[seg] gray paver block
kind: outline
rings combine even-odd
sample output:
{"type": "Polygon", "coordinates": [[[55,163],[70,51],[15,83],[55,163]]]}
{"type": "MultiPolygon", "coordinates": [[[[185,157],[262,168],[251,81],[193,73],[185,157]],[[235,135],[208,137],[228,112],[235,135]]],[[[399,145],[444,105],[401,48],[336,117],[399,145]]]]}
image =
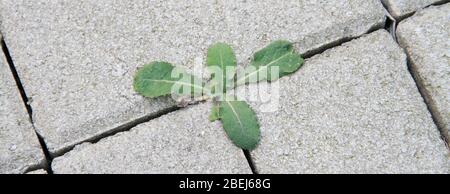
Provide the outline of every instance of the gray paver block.
{"type": "Polygon", "coordinates": [[[393,17],[397,19],[401,19],[418,10],[427,6],[431,5],[435,3],[448,2],[448,0],[382,0],[382,2],[386,5],[393,17]]]}
{"type": "MultiPolygon", "coordinates": [[[[262,112],[260,106],[265,103],[249,101],[260,119],[262,138],[260,144],[251,154],[258,173],[449,173],[449,163],[448,152],[443,141],[439,137],[439,133],[407,68],[406,56],[386,30],[381,30],[327,51],[307,60],[304,66],[292,76],[283,78],[278,82],[280,86],[280,97],[279,106],[276,112],[262,112]]],[[[266,84],[261,84],[259,88],[272,88],[266,84]]],[[[240,92],[249,90],[245,87],[239,89],[240,92]]]]}
{"type": "Polygon", "coordinates": [[[449,139],[450,121],[450,4],[446,4],[440,6],[430,7],[418,13],[412,17],[400,23],[397,33],[399,43],[406,50],[411,61],[411,68],[423,92],[425,97],[433,112],[439,126],[449,139]]]}
{"type": "Polygon", "coordinates": [[[146,0],[133,1],[132,5],[125,1],[68,1],[37,0],[35,1],[1,1],[0,11],[3,22],[1,27],[27,93],[31,100],[35,125],[38,131],[44,138],[51,153],[57,154],[73,145],[108,132],[113,129],[142,117],[173,106],[173,102],[169,99],[147,100],[134,93],[132,87],[132,77],[137,67],[154,60],[163,60],[187,67],[192,70],[195,64],[202,66],[208,45],[219,41],[229,42],[235,48],[240,62],[245,63],[254,51],[275,39],[287,39],[298,43],[297,47],[304,54],[344,38],[358,36],[371,29],[383,26],[385,19],[383,8],[379,0],[331,1],[324,1],[228,0],[196,0],[186,1],[170,0],[166,1],[146,0]]]}
{"type": "Polygon", "coordinates": [[[45,159],[33,128],[30,121],[13,76],[0,47],[0,174],[23,173],[32,168],[43,167],[45,163],[45,159]]]}
{"type": "Polygon", "coordinates": [[[211,107],[211,103],[205,103],[174,112],[140,125],[130,131],[120,133],[114,136],[106,138],[95,144],[85,143],[53,161],[52,168],[54,173],[136,173],[140,174],[153,173],[251,173],[251,170],[242,151],[229,141],[219,122],[211,123],[208,118],[211,107]]]}
{"type": "Polygon", "coordinates": [[[29,174],[48,174],[47,171],[43,170],[44,169],[41,169],[33,171],[26,173],[29,174]]]}

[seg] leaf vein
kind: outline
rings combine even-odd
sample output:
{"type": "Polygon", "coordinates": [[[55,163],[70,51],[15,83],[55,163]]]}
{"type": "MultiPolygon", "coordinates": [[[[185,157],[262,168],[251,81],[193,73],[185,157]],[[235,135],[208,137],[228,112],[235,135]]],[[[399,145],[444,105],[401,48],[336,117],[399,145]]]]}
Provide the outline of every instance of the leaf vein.
{"type": "Polygon", "coordinates": [[[248,74],[242,78],[237,81],[238,84],[245,80],[256,73],[258,73],[262,70],[260,69],[266,68],[271,65],[277,62],[286,57],[290,54],[292,54],[292,52],[289,52],[287,53],[275,60],[263,66],[262,66],[257,70],[248,74]]]}
{"type": "Polygon", "coordinates": [[[193,84],[188,83],[179,81],[165,80],[161,80],[149,79],[147,78],[142,80],[147,81],[158,82],[167,83],[171,83],[176,84],[185,85],[201,89],[203,90],[204,88],[200,86],[193,84]]]}

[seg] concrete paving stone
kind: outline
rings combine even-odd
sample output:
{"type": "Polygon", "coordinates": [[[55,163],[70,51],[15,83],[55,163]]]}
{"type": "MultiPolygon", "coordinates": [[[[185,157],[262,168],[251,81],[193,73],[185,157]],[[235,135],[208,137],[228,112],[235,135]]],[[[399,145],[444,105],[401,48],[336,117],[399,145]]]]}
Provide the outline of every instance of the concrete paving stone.
{"type": "Polygon", "coordinates": [[[138,126],[129,131],[120,133],[114,136],[106,138],[95,144],[85,143],[64,155],[55,159],[52,164],[53,173],[135,173],[139,174],[158,173],[251,173],[251,170],[242,150],[234,146],[228,139],[219,122],[211,123],[208,119],[211,107],[211,103],[204,103],[171,113],[138,126]]]}
{"type": "MultiPolygon", "coordinates": [[[[439,132],[434,123],[407,67],[406,56],[387,31],[380,30],[310,58],[298,72],[270,85],[260,83],[259,88],[271,88],[270,91],[277,91],[270,86],[277,83],[280,87],[280,101],[275,112],[261,112],[262,105],[266,106],[269,104],[249,100],[260,121],[262,137],[260,144],[251,154],[258,173],[449,173],[449,153],[439,136],[439,132]]],[[[239,88],[238,96],[243,91],[248,91],[257,85],[239,88]]],[[[264,93],[264,96],[271,96],[273,93],[264,93]]]]}
{"type": "Polygon", "coordinates": [[[18,90],[12,74],[4,56],[2,51],[0,49],[0,174],[25,173],[27,170],[40,167],[44,167],[45,161],[39,142],[32,126],[18,90]]]}
{"type": "Polygon", "coordinates": [[[215,1],[205,0],[180,1],[176,0],[138,0],[134,2],[101,0],[77,1],[61,0],[11,1],[1,0],[0,11],[3,22],[1,27],[26,91],[31,100],[35,125],[38,131],[44,138],[51,153],[56,155],[76,144],[108,132],[137,119],[174,106],[172,101],[166,98],[149,101],[136,94],[132,88],[132,77],[137,67],[154,60],[164,60],[186,67],[198,74],[193,68],[196,64],[203,65],[207,47],[213,43],[223,41],[230,43],[235,49],[240,62],[245,63],[256,48],[260,48],[276,39],[287,39],[298,43],[297,47],[303,54],[318,49],[347,37],[354,37],[384,25],[385,17],[382,5],[378,0],[324,1],[288,0],[284,1],[270,0],[219,0],[215,1]]]}
{"type": "Polygon", "coordinates": [[[400,23],[397,33],[399,44],[406,50],[411,62],[411,69],[423,92],[425,97],[433,112],[439,126],[450,142],[450,76],[450,4],[445,4],[440,6],[430,7],[422,11],[400,23]]]}
{"type": "Polygon", "coordinates": [[[44,169],[41,169],[33,171],[26,173],[29,174],[48,174],[47,171],[43,170],[44,169]]]}
{"type": "Polygon", "coordinates": [[[397,19],[402,19],[410,14],[411,14],[418,10],[430,5],[437,3],[448,2],[448,0],[382,0],[382,1],[388,9],[392,16],[397,19]]]}

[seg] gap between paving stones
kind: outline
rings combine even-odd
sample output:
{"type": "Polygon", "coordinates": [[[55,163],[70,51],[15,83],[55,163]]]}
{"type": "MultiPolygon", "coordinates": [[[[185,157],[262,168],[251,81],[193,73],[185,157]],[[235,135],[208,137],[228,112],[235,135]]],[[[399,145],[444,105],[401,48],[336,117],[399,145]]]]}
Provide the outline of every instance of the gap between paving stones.
{"type": "MultiPolygon", "coordinates": [[[[412,76],[415,83],[423,100],[427,107],[427,108],[431,115],[433,122],[436,126],[439,131],[442,140],[445,144],[448,149],[450,150],[450,146],[447,137],[446,133],[443,128],[439,125],[438,124],[437,115],[436,117],[437,111],[438,110],[434,110],[434,108],[432,100],[427,100],[426,96],[432,96],[427,92],[427,91],[423,85],[423,83],[418,76],[416,76],[412,68],[412,64],[410,56],[407,54],[407,64],[408,70],[411,75],[412,76]]],[[[406,50],[404,48],[400,47],[404,50],[406,50]]],[[[408,52],[403,51],[406,53],[408,52]]],[[[431,99],[431,97],[430,98],[427,99],[431,99]]]]}
{"type": "Polygon", "coordinates": [[[253,174],[258,174],[256,167],[256,165],[255,165],[251,156],[250,151],[246,150],[243,150],[243,152],[251,170],[253,174]]]}
{"type": "Polygon", "coordinates": [[[384,29],[388,31],[394,39],[396,42],[396,33],[397,22],[394,17],[393,17],[389,11],[388,6],[384,4],[382,0],[380,0],[382,5],[384,8],[386,15],[386,19],[384,29]]]}
{"type": "MultiPolygon", "coordinates": [[[[370,28],[364,33],[360,35],[356,36],[344,37],[335,41],[329,43],[324,45],[324,46],[314,49],[311,50],[301,54],[301,56],[305,59],[311,58],[326,51],[335,47],[341,46],[341,45],[351,41],[355,39],[357,39],[367,34],[369,34],[373,32],[383,28],[386,25],[381,25],[376,24],[370,28]]],[[[294,42],[294,45],[299,44],[301,44],[301,42],[294,42]]]]}
{"type": "MultiPolygon", "coordinates": [[[[397,38],[396,35],[397,28],[399,23],[404,20],[414,15],[418,10],[415,11],[405,16],[399,20],[399,21],[395,19],[389,11],[388,6],[383,3],[384,2],[380,0],[385,10],[387,15],[385,29],[390,32],[397,44],[398,44],[397,38]]],[[[426,9],[432,6],[437,6],[445,4],[450,2],[450,0],[442,0],[444,1],[436,2],[421,9],[426,9]]]]}
{"type": "MultiPolygon", "coordinates": [[[[161,111],[153,115],[150,115],[125,124],[112,130],[108,133],[97,136],[85,141],[79,143],[70,148],[66,149],[52,157],[48,153],[45,143],[39,133],[38,136],[41,146],[45,153],[49,165],[47,170],[51,175],[51,163],[52,159],[71,151],[75,146],[86,142],[95,143],[106,137],[112,136],[120,132],[125,132],[142,123],[144,123],[180,109],[181,108],[173,107],[166,110],[161,111]]],[[[2,39],[2,45],[3,51],[7,57],[8,62],[12,71],[14,75],[17,86],[19,89],[22,96],[22,99],[26,107],[30,117],[31,123],[33,123],[32,114],[32,107],[28,103],[28,99],[21,83],[20,78],[17,73],[14,66],[13,62],[10,56],[5,42],[2,39]]],[[[371,29],[365,33],[360,36],[352,37],[345,37],[337,41],[328,44],[320,48],[315,49],[307,52],[303,54],[304,58],[310,58],[327,50],[336,47],[379,29],[384,27],[379,26],[375,26],[371,29]]],[[[397,42],[395,35],[396,29],[398,22],[389,17],[387,18],[384,28],[388,30],[397,42]]],[[[250,167],[253,173],[257,173],[257,169],[253,163],[251,156],[247,151],[243,151],[246,157],[250,167]]],[[[423,98],[425,94],[423,92],[415,77],[413,76],[417,86],[423,98]]],[[[445,4],[449,1],[443,1],[441,2],[435,3],[429,6],[445,4]]],[[[413,74],[410,68],[409,61],[409,55],[408,58],[408,68],[412,76],[413,74]]],[[[431,111],[428,102],[426,102],[428,108],[431,114],[433,115],[433,111],[431,111]]],[[[402,20],[412,16],[415,12],[406,17],[402,18],[402,20]]],[[[33,171],[38,169],[29,169],[27,172],[33,171]]],[[[433,121],[436,123],[435,117],[433,116],[433,121]]]]}
{"type": "MultiPolygon", "coordinates": [[[[282,99],[280,113],[257,113],[261,120],[261,131],[270,131],[263,136],[260,147],[251,153],[260,173],[288,173],[293,170],[300,173],[335,172],[414,172],[433,168],[435,162],[440,166],[438,171],[446,171],[446,149],[438,134],[429,114],[406,66],[406,56],[385,30],[381,30],[337,48],[328,51],[314,59],[309,59],[299,74],[283,79],[287,84],[279,83],[287,89],[280,89],[282,99]],[[310,85],[305,88],[298,88],[299,85],[310,85]],[[424,161],[436,156],[436,160],[424,161]]],[[[249,102],[253,108],[260,107],[265,103],[249,102]]],[[[241,89],[249,92],[250,87],[241,89]]],[[[262,88],[271,86],[263,84],[262,88]]]]}
{"type": "Polygon", "coordinates": [[[17,87],[20,93],[23,102],[28,114],[29,118],[29,120],[31,124],[42,149],[44,153],[46,161],[46,166],[32,166],[25,170],[25,174],[29,172],[30,172],[44,168],[45,168],[48,174],[52,174],[51,166],[51,162],[52,160],[46,145],[43,139],[37,132],[34,125],[32,117],[32,109],[28,102],[28,98],[25,91],[17,72],[16,68],[15,67],[6,43],[2,37],[1,41],[1,45],[2,51],[3,52],[11,71],[15,81],[17,87]]]}
{"type": "MultiPolygon", "coordinates": [[[[86,142],[95,143],[107,137],[112,136],[120,132],[125,132],[142,123],[144,123],[180,109],[181,108],[173,107],[166,110],[161,111],[153,115],[150,115],[125,124],[112,130],[108,133],[97,136],[85,141],[81,142],[66,150],[64,150],[53,157],[50,156],[46,147],[45,143],[42,138],[39,134],[37,134],[43,150],[44,150],[48,164],[47,170],[50,175],[52,173],[51,168],[51,163],[52,159],[71,151],[74,147],[78,145],[86,142]]],[[[379,29],[384,27],[379,26],[375,26],[369,30],[365,33],[359,36],[353,37],[345,37],[337,41],[328,44],[320,48],[315,49],[307,52],[303,54],[304,58],[310,58],[327,50],[336,47],[379,29]]],[[[33,124],[32,113],[32,107],[28,103],[28,99],[15,68],[12,60],[10,56],[5,42],[2,39],[2,45],[3,51],[7,57],[8,62],[13,73],[15,78],[16,83],[19,89],[25,106],[26,106],[31,121],[33,124]]],[[[390,17],[386,17],[388,18],[385,23],[384,28],[389,31],[396,41],[395,33],[398,23],[390,17]]],[[[257,169],[253,163],[251,155],[246,151],[243,150],[244,154],[253,173],[257,174],[257,169]]],[[[414,79],[419,90],[420,90],[421,94],[424,99],[424,94],[421,88],[416,79],[414,79]]],[[[26,172],[30,172],[34,170],[38,170],[40,168],[32,169],[31,168],[26,172]]],[[[428,103],[426,103],[429,110],[432,115],[434,113],[431,111],[428,103]]],[[[403,20],[413,15],[415,12],[408,16],[403,18],[403,20]]],[[[409,63],[408,65],[409,70],[412,76],[412,74],[409,63]]],[[[435,117],[433,116],[433,121],[436,123],[435,117]]],[[[443,4],[447,2],[444,1],[439,4],[443,4]]],[[[436,3],[432,5],[436,5],[440,3],[436,3]]],[[[408,57],[408,64],[409,62],[409,55],[408,57]]]]}
{"type": "MultiPolygon", "coordinates": [[[[95,143],[103,139],[114,135],[120,132],[125,132],[140,124],[144,123],[180,109],[176,107],[172,107],[170,108],[138,119],[131,122],[126,123],[114,129],[107,133],[101,134],[84,141],[78,143],[73,146],[53,155],[53,156],[49,154],[48,150],[42,137],[38,134],[39,139],[42,148],[46,154],[46,157],[49,164],[47,168],[50,174],[51,172],[51,161],[55,158],[63,155],[69,152],[76,146],[86,142],[95,143]]],[[[313,49],[301,55],[306,59],[322,53],[327,50],[336,47],[370,33],[377,30],[381,29],[386,25],[374,25],[366,32],[358,36],[350,37],[344,37],[336,41],[327,44],[319,48],[313,49]]],[[[20,77],[15,72],[14,76],[15,76],[17,84],[21,92],[24,103],[27,108],[30,118],[30,119],[33,124],[32,113],[32,107],[28,103],[28,99],[25,91],[20,81],[20,77]]],[[[257,173],[257,170],[255,166],[249,153],[243,150],[244,154],[253,173],[257,173]]],[[[8,62],[10,62],[10,66],[12,67],[12,71],[15,71],[15,67],[11,58],[8,54],[8,62]]],[[[5,43],[5,47],[7,51],[7,48],[5,43]]],[[[3,39],[1,43],[4,43],[3,39]]]]}
{"type": "MultiPolygon", "coordinates": [[[[415,11],[403,17],[398,21],[393,17],[389,10],[388,6],[381,0],[380,1],[384,8],[386,13],[386,24],[384,28],[385,29],[391,34],[397,44],[398,44],[397,38],[396,35],[397,28],[399,23],[404,20],[414,15],[418,10],[415,11]]],[[[450,0],[444,0],[442,1],[433,3],[421,9],[425,9],[430,7],[431,6],[437,6],[445,4],[450,2],[450,0]]],[[[409,55],[408,57],[408,66],[409,64],[409,55]]]]}
{"type": "MultiPolygon", "coordinates": [[[[370,27],[374,27],[374,29],[380,28],[382,27],[384,23],[381,19],[384,19],[384,14],[382,14],[382,9],[376,9],[377,11],[376,23],[367,23],[368,25],[364,24],[364,30],[358,30],[358,34],[363,33],[368,33],[363,31],[366,31],[370,27]]],[[[309,51],[308,55],[313,55],[327,49],[327,47],[334,47],[343,43],[351,40],[351,38],[346,38],[348,39],[342,39],[342,41],[335,41],[333,44],[335,45],[327,45],[324,47],[318,45],[323,45],[321,44],[315,45],[315,49],[308,49],[311,50],[315,50],[313,51],[309,51]],[[321,47],[321,49],[317,49],[317,47],[321,47]]],[[[37,113],[41,111],[43,109],[47,109],[43,106],[42,105],[42,109],[37,110],[38,107],[34,106],[33,105],[35,104],[32,104],[33,108],[35,108],[34,111],[33,117],[38,131],[44,135],[44,134],[41,130],[45,131],[45,127],[41,127],[36,124],[40,124],[40,122],[37,122],[38,117],[37,113]]],[[[363,21],[365,20],[361,18],[365,18],[366,14],[365,15],[361,15],[361,17],[354,17],[348,18],[352,20],[347,20],[348,17],[344,17],[346,21],[351,21],[355,22],[359,21],[363,21]]],[[[317,32],[310,34],[306,34],[305,37],[307,37],[311,36],[313,40],[317,40],[315,41],[321,40],[321,37],[326,37],[324,36],[317,36],[320,38],[314,37],[321,33],[317,32]]],[[[23,82],[27,88],[26,89],[29,95],[31,95],[31,93],[35,93],[32,88],[29,92],[28,86],[25,82],[30,80],[25,80],[24,81],[25,77],[21,77],[23,82]]],[[[346,22],[343,22],[345,20],[334,21],[333,19],[333,24],[336,23],[336,26],[345,26],[346,22]]],[[[81,139],[81,138],[74,141],[73,140],[73,145],[88,141],[85,139],[81,139]]],[[[54,150],[53,145],[50,145],[51,141],[48,141],[47,136],[44,137],[47,139],[45,139],[49,147],[49,149],[54,150]]],[[[109,135],[99,134],[97,132],[97,139],[101,139],[105,137],[109,135]]],[[[123,122],[117,123],[120,124],[132,122],[137,118],[135,117],[134,119],[123,122]]],[[[109,119],[109,122],[104,122],[107,123],[116,123],[118,122],[113,119],[109,119]]],[[[58,128],[58,123],[55,123],[55,128],[63,130],[66,128],[60,127],[58,128]]],[[[342,28],[338,28],[339,32],[342,31],[344,32],[349,29],[342,28]]],[[[68,149],[63,151],[62,150],[60,154],[70,151],[72,149],[68,149]]],[[[85,119],[79,119],[81,120],[75,121],[79,123],[85,121],[85,119]]],[[[117,126],[111,126],[113,127],[108,127],[106,128],[112,129],[116,129],[117,126]]],[[[332,33],[332,40],[336,40],[337,36],[336,38],[332,33]]],[[[325,31],[333,30],[331,27],[324,30],[327,30],[325,31]]],[[[9,44],[11,44],[10,47],[12,47],[14,42],[14,38],[13,41],[9,44]]],[[[20,61],[20,63],[27,64],[26,60],[25,62],[20,61]]],[[[377,5],[376,8],[381,8],[381,5],[377,5]]],[[[19,65],[19,61],[16,61],[16,65],[18,65],[19,65]]],[[[346,35],[338,35],[341,37],[341,38],[346,35]]],[[[17,67],[20,73],[21,68],[17,67]]],[[[83,125],[89,127],[90,122],[89,124],[83,125]]],[[[11,28],[14,28],[14,25],[11,25],[11,28]]],[[[122,87],[128,87],[127,85],[123,86],[122,84],[122,87]]],[[[64,106],[59,106],[60,108],[64,108],[64,106]]],[[[39,88],[39,84],[35,87],[39,88]]],[[[63,126],[61,122],[59,126],[63,126]]],[[[125,129],[119,129],[125,131],[127,130],[125,129]]],[[[377,0],[376,4],[380,3],[377,0]]],[[[6,38],[7,41],[11,40],[7,38],[6,38]]],[[[322,43],[325,41],[319,41],[319,43],[322,42],[322,43]]],[[[355,29],[360,29],[357,27],[355,27],[355,29]]],[[[333,34],[338,34],[338,31],[335,33],[333,34]]],[[[311,23],[312,26],[315,23],[311,23]]],[[[354,28],[353,24],[348,26],[353,26],[354,28]]],[[[88,136],[89,139],[92,136],[88,136]]],[[[352,35],[347,35],[348,36],[354,36],[352,35]]],[[[35,80],[40,78],[36,77],[36,79],[35,80]]],[[[21,60],[19,59],[14,59],[17,60],[21,60]]],[[[307,25],[304,27],[307,27],[308,23],[307,25]]],[[[352,30],[350,29],[350,31],[354,31],[352,30]]],[[[57,51],[54,53],[58,53],[57,51]]],[[[36,103],[38,102],[36,99],[36,103]]],[[[57,115],[57,111],[55,114],[57,115]]],[[[64,122],[64,120],[60,121],[64,122]]],[[[75,128],[74,130],[77,132],[75,128]]],[[[372,3],[371,6],[373,6],[372,3]]],[[[22,49],[24,49],[23,46],[22,49]]],[[[14,52],[13,55],[15,55],[14,52]]],[[[46,120],[45,118],[44,121],[46,120]]],[[[71,127],[70,130],[72,129],[71,127]]]]}
{"type": "MultiPolygon", "coordinates": [[[[140,124],[162,116],[169,113],[180,109],[177,107],[172,107],[168,109],[157,112],[157,113],[140,118],[128,123],[127,123],[112,130],[107,133],[97,136],[95,136],[89,139],[64,150],[56,155],[51,155],[48,149],[44,139],[37,131],[35,128],[32,113],[32,108],[29,102],[29,98],[28,98],[16,69],[8,48],[6,43],[2,36],[1,43],[2,51],[6,58],[11,71],[14,77],[15,81],[17,87],[20,92],[21,97],[28,114],[29,120],[38,139],[41,147],[44,153],[46,161],[46,165],[44,167],[48,174],[53,174],[51,166],[53,159],[66,153],[71,151],[74,147],[80,144],[88,142],[95,143],[106,137],[112,136],[120,132],[127,131],[140,124]]],[[[25,174],[36,170],[42,169],[42,166],[30,166],[25,172],[25,174]]]]}
{"type": "MultiPolygon", "coordinates": [[[[412,69],[412,65],[411,58],[405,48],[400,45],[396,36],[398,26],[400,22],[410,17],[414,16],[417,11],[412,12],[414,13],[409,14],[401,19],[400,21],[396,21],[391,15],[387,17],[385,29],[389,31],[396,43],[403,51],[407,57],[407,64],[408,70],[412,77],[426,106],[432,117],[433,121],[440,133],[441,137],[445,144],[450,151],[450,146],[448,141],[449,137],[448,138],[445,131],[438,123],[436,115],[438,111],[433,109],[433,103],[427,100],[426,96],[430,96],[423,85],[421,80],[415,74],[412,69]]],[[[445,1],[436,2],[422,9],[426,9],[432,6],[437,6],[445,4],[450,2],[449,0],[443,0],[445,1]]],[[[386,11],[390,14],[388,10],[386,4],[382,3],[386,11]]]]}
{"type": "MultiPolygon", "coordinates": [[[[411,68],[411,61],[410,57],[405,50],[398,42],[396,35],[398,25],[401,21],[410,17],[414,15],[418,11],[414,11],[414,12],[402,18],[399,22],[394,18],[388,10],[387,6],[383,2],[382,4],[386,12],[386,17],[385,24],[383,28],[389,32],[399,47],[402,48],[407,57],[407,62],[408,70],[411,75],[426,106],[432,117],[433,123],[435,124],[441,135],[441,140],[443,140],[447,148],[450,150],[448,139],[446,135],[443,130],[439,127],[435,114],[430,103],[426,100],[425,95],[428,95],[424,89],[420,84],[420,80],[417,79],[413,72],[411,68]]],[[[301,55],[306,59],[310,58],[318,54],[320,54],[328,50],[346,43],[377,30],[381,28],[374,27],[374,28],[365,33],[358,37],[344,38],[334,43],[331,43],[325,46],[326,48],[314,50],[313,52],[301,55]]],[[[243,152],[245,153],[250,166],[252,167],[252,171],[256,174],[258,174],[257,168],[253,161],[251,154],[243,152]]],[[[436,6],[445,4],[450,2],[449,0],[445,0],[443,1],[437,2],[423,8],[421,9],[426,9],[432,6],[436,6]]]]}
{"type": "Polygon", "coordinates": [[[383,26],[385,17],[381,4],[377,1],[362,1],[358,3],[306,2],[288,1],[293,5],[288,7],[282,5],[268,6],[273,1],[269,0],[262,3],[235,1],[228,10],[232,12],[214,14],[222,6],[211,3],[204,4],[200,1],[187,12],[182,12],[175,10],[180,8],[177,2],[160,4],[171,14],[180,15],[191,22],[182,27],[178,24],[176,19],[154,18],[151,13],[161,11],[145,1],[129,8],[123,3],[117,4],[120,13],[110,9],[115,3],[97,6],[97,3],[51,4],[38,4],[31,10],[26,11],[30,6],[23,7],[20,3],[5,4],[9,9],[4,9],[2,16],[5,20],[2,25],[6,35],[5,39],[9,46],[16,66],[31,102],[36,129],[44,137],[50,152],[55,153],[126,123],[162,109],[169,108],[172,102],[168,98],[148,101],[134,92],[130,86],[134,69],[152,59],[166,60],[192,68],[196,64],[201,64],[201,60],[204,56],[204,49],[214,41],[222,41],[233,43],[239,54],[240,61],[247,61],[252,52],[266,45],[269,39],[279,39],[284,37],[302,43],[298,46],[301,53],[315,49],[343,37],[354,36],[364,33],[373,26],[383,26]],[[75,8],[79,6],[100,11],[102,17],[87,23],[77,23],[88,18],[83,11],[75,8]],[[143,26],[151,25],[155,29],[166,22],[180,27],[152,31],[143,26]],[[230,30],[223,35],[216,34],[216,25],[204,25],[213,23],[229,26],[230,30]],[[117,22],[110,17],[124,18],[124,22],[133,28],[115,28],[117,22]],[[259,16],[261,12],[254,9],[275,10],[274,14],[267,18],[259,16]],[[297,7],[304,7],[308,14],[303,17],[293,17],[298,11],[297,7]],[[202,17],[204,9],[209,8],[216,17],[202,17]],[[47,9],[57,5],[61,11],[56,15],[47,9]],[[182,30],[187,28],[192,29],[184,32],[191,35],[179,37],[178,29],[182,30]],[[170,49],[159,50],[164,47],[154,47],[155,44],[172,45],[170,49]],[[255,19],[245,20],[247,12],[255,19]],[[89,47],[90,37],[97,42],[89,47]],[[37,38],[32,44],[23,40],[37,38]],[[250,45],[244,48],[239,42],[246,42],[250,45]],[[33,20],[46,14],[42,21],[33,20]],[[266,19],[270,19],[271,26],[264,23],[266,19]],[[55,32],[50,26],[58,26],[55,32]],[[275,11],[285,9],[288,13],[275,11]],[[244,19],[244,23],[239,22],[239,18],[244,19]],[[70,32],[71,36],[67,36],[65,32],[70,32]],[[189,41],[197,42],[196,46],[189,41]],[[66,9],[72,5],[74,9],[66,9]],[[47,29],[52,33],[44,33],[47,29]],[[49,75],[48,79],[40,79],[49,75]],[[259,29],[257,34],[253,29],[259,29]],[[292,27],[297,25],[302,28],[292,27]],[[346,9],[335,9],[341,7],[346,9]],[[67,15],[71,17],[60,17],[67,15]]]}
{"type": "MultiPolygon", "coordinates": [[[[153,115],[150,115],[125,124],[116,128],[112,130],[108,133],[99,135],[91,138],[88,140],[79,143],[69,148],[58,153],[52,157],[50,155],[43,139],[39,134],[37,134],[48,163],[47,170],[50,175],[52,173],[51,166],[51,161],[55,158],[69,152],[76,146],[86,142],[94,143],[94,144],[106,137],[112,136],[120,132],[125,132],[140,124],[144,123],[180,109],[181,108],[173,107],[166,110],[161,111],[153,115]]],[[[345,37],[341,39],[334,42],[328,44],[320,48],[315,49],[307,52],[302,55],[306,59],[322,53],[327,50],[336,47],[377,30],[383,27],[389,31],[396,41],[395,34],[396,28],[398,24],[394,19],[388,16],[385,23],[384,27],[378,26],[374,26],[369,30],[365,33],[359,36],[353,37],[345,37]]],[[[33,123],[32,114],[32,107],[29,105],[27,96],[21,83],[20,78],[17,73],[14,66],[11,56],[9,54],[6,43],[2,39],[2,45],[3,51],[7,57],[8,62],[16,80],[15,80],[18,87],[22,96],[22,99],[28,111],[31,122],[33,123]]],[[[243,152],[253,173],[257,174],[257,170],[248,151],[243,150],[243,152]]],[[[421,88],[417,83],[417,80],[415,80],[417,86],[421,92],[422,97],[424,95],[421,88]]],[[[26,172],[30,172],[34,170],[38,170],[40,168],[32,169],[31,168],[26,172]]],[[[427,102],[427,106],[432,115],[430,108],[427,102]]],[[[439,3],[442,4],[447,2],[445,1],[439,3]]],[[[436,123],[434,116],[433,117],[433,121],[436,123]]],[[[409,69],[411,74],[413,75],[410,69],[409,69]]],[[[385,6],[387,13],[389,13],[386,8],[385,6]]],[[[440,4],[436,3],[432,5],[440,4]]],[[[409,17],[414,14],[410,14],[409,17]]],[[[405,17],[402,19],[406,19],[407,17],[405,17]]]]}
{"type": "MultiPolygon", "coordinates": [[[[450,0],[444,0],[436,2],[424,7],[425,8],[421,8],[421,9],[425,9],[431,6],[436,6],[445,4],[450,2],[450,0]]],[[[397,24],[406,19],[414,15],[418,10],[416,10],[412,12],[403,16],[397,21],[396,20],[396,24],[397,24]]],[[[385,7],[386,11],[388,11],[389,13],[388,5],[387,5],[381,0],[380,0],[381,4],[385,7]]]]}
{"type": "MultiPolygon", "coordinates": [[[[172,108],[161,111],[153,115],[147,116],[134,121],[130,123],[127,123],[117,128],[112,130],[111,132],[102,134],[85,141],[83,141],[75,145],[56,154],[52,159],[56,158],[65,154],[71,151],[74,147],[88,142],[94,144],[100,141],[105,138],[116,135],[118,133],[125,132],[130,130],[136,126],[150,121],[151,120],[156,119],[167,114],[183,109],[178,107],[172,107],[172,108]]],[[[346,43],[383,28],[385,25],[375,25],[366,32],[358,36],[344,37],[338,40],[325,45],[319,48],[308,51],[301,55],[306,59],[313,57],[335,47],[339,46],[346,43]]],[[[242,150],[247,160],[249,167],[254,174],[258,174],[256,166],[254,163],[250,153],[246,150],[242,150]]]]}
{"type": "MultiPolygon", "coordinates": [[[[102,134],[98,136],[95,136],[89,139],[64,150],[56,155],[51,155],[48,149],[44,139],[37,131],[35,128],[32,113],[32,108],[29,103],[29,98],[28,98],[14,64],[6,43],[2,37],[1,42],[2,51],[7,59],[8,64],[12,73],[14,77],[15,81],[17,87],[20,92],[21,97],[28,114],[29,120],[38,139],[41,147],[44,153],[46,161],[46,165],[44,167],[48,174],[53,174],[51,166],[53,159],[66,153],[71,151],[74,147],[83,143],[89,142],[90,143],[95,143],[106,137],[112,136],[120,132],[128,131],[138,125],[149,121],[180,109],[181,108],[176,107],[172,107],[144,117],[137,119],[133,121],[120,126],[112,130],[107,133],[102,134]]],[[[41,166],[31,166],[24,172],[26,173],[41,169],[41,166]]]]}
{"type": "MultiPolygon", "coordinates": [[[[32,113],[32,108],[29,103],[29,100],[20,79],[9,51],[6,43],[2,37],[1,42],[2,51],[6,58],[11,71],[14,77],[15,81],[17,87],[20,92],[21,97],[28,114],[29,120],[38,139],[41,147],[44,153],[46,161],[46,165],[44,167],[48,174],[53,174],[51,166],[53,159],[66,153],[71,151],[74,147],[80,144],[88,142],[95,143],[106,137],[112,136],[120,132],[127,131],[136,126],[174,111],[178,110],[180,108],[174,107],[160,111],[154,114],[143,117],[131,122],[127,123],[112,130],[108,133],[93,137],[92,138],[75,145],[69,148],[58,155],[51,155],[43,138],[37,131],[34,125],[32,113]]],[[[42,166],[30,166],[25,172],[25,174],[36,170],[42,169],[42,166]]]]}

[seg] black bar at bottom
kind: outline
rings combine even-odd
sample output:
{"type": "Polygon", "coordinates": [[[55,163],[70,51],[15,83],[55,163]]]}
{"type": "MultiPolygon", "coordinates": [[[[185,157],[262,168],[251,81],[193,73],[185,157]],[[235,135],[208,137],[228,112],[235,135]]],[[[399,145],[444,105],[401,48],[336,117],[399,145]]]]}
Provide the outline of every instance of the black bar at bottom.
{"type": "Polygon", "coordinates": [[[41,188],[45,188],[44,191],[52,190],[56,192],[61,191],[79,192],[81,193],[97,191],[102,192],[109,190],[119,193],[130,193],[130,191],[139,191],[143,193],[155,193],[155,191],[159,191],[183,193],[207,193],[226,192],[259,193],[285,191],[299,191],[297,193],[305,192],[311,189],[315,192],[333,191],[331,192],[355,190],[357,191],[386,192],[396,187],[405,190],[411,189],[415,190],[421,187],[428,189],[440,187],[448,185],[449,175],[427,175],[423,176],[411,175],[0,175],[3,190],[10,186],[16,189],[21,188],[17,184],[23,185],[23,188],[30,187],[37,191],[41,188]],[[431,182],[432,186],[426,184],[426,182],[431,182]]]}

